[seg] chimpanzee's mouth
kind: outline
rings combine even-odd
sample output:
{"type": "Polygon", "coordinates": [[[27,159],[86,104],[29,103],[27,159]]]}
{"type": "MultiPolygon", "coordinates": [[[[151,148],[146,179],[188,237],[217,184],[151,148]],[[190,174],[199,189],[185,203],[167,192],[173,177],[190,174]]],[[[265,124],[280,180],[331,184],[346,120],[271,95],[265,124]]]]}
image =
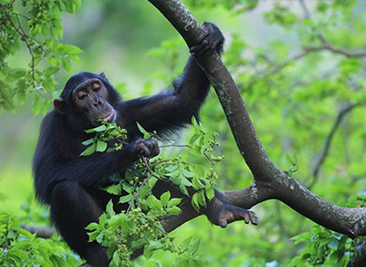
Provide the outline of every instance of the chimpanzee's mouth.
{"type": "Polygon", "coordinates": [[[113,110],[105,116],[99,119],[107,121],[114,122],[115,118],[115,111],[113,110]]]}

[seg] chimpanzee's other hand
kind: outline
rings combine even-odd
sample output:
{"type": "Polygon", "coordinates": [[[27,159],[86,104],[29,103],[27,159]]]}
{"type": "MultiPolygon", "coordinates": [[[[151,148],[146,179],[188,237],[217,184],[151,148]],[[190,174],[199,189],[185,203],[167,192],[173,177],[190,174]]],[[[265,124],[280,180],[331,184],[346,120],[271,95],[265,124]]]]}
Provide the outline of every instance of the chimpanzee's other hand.
{"type": "Polygon", "coordinates": [[[251,211],[235,206],[227,204],[224,204],[219,210],[217,216],[217,221],[212,223],[214,223],[224,228],[230,223],[235,221],[242,220],[247,224],[251,223],[250,222],[254,225],[258,225],[258,220],[255,213],[251,211]]]}
{"type": "Polygon", "coordinates": [[[222,33],[218,27],[212,23],[206,22],[203,25],[203,31],[201,36],[200,37],[200,42],[190,48],[190,52],[195,56],[200,56],[206,54],[206,53],[215,49],[220,55],[223,51],[223,47],[225,39],[222,33]]]}
{"type": "Polygon", "coordinates": [[[149,139],[138,139],[132,144],[133,146],[133,150],[137,152],[140,155],[144,157],[151,158],[157,156],[160,152],[158,144],[156,141],[149,139]]]}
{"type": "Polygon", "coordinates": [[[216,192],[217,196],[214,197],[210,202],[208,206],[208,215],[207,213],[209,219],[213,224],[221,226],[224,229],[229,223],[240,220],[244,220],[247,225],[250,221],[253,225],[258,225],[258,220],[254,212],[223,202],[225,200],[220,193],[216,192]],[[222,199],[220,200],[220,196],[222,199]]]}

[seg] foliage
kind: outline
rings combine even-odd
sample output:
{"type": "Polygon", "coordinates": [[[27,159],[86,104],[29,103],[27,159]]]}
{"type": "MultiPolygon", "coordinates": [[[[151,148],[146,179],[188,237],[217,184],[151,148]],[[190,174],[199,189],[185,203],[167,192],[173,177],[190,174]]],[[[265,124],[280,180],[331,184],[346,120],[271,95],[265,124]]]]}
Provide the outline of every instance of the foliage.
{"type": "Polygon", "coordinates": [[[81,4],[80,0],[41,1],[35,0],[28,1],[22,0],[2,0],[0,4],[0,34],[1,38],[0,51],[0,109],[11,110],[15,107],[16,99],[19,104],[24,104],[26,93],[32,93],[34,102],[32,108],[35,114],[47,111],[49,103],[50,96],[54,93],[54,86],[56,83],[54,76],[61,69],[70,70],[72,61],[79,62],[78,54],[82,52],[77,46],[63,44],[59,41],[63,33],[61,21],[61,16],[63,12],[74,13],[79,8],[81,4]],[[30,59],[27,66],[17,66],[12,59],[22,46],[26,46],[30,59]]]}
{"type": "Polygon", "coordinates": [[[42,266],[48,267],[59,266],[74,266],[79,262],[76,256],[71,254],[67,248],[55,237],[47,239],[38,238],[20,227],[18,218],[10,215],[4,212],[0,212],[0,266],[17,266],[21,267],[42,266]]]}
{"type": "Polygon", "coordinates": [[[166,71],[154,72],[153,75],[154,78],[161,79],[164,83],[168,84],[172,83],[175,78],[179,75],[181,71],[181,67],[179,63],[179,55],[184,43],[180,37],[179,39],[175,39],[164,41],[161,43],[160,47],[151,49],[148,53],[149,56],[159,58],[167,67],[168,72],[166,71]]]}
{"type": "MultiPolygon", "coordinates": [[[[365,171],[364,167],[365,153],[364,141],[366,125],[363,119],[366,92],[364,79],[366,38],[358,33],[366,30],[365,11],[358,1],[290,1],[259,1],[258,9],[265,10],[262,14],[266,25],[262,33],[258,13],[246,13],[247,20],[238,19],[236,30],[231,23],[233,34],[224,52],[224,61],[232,73],[244,99],[259,137],[271,158],[280,168],[287,170],[290,175],[329,201],[343,204],[350,196],[364,191],[365,171]],[[333,137],[328,137],[341,111],[355,104],[360,104],[344,116],[333,137]],[[331,144],[318,175],[313,175],[313,169],[318,162],[328,139],[331,144]]],[[[278,265],[290,263],[292,258],[302,251],[300,246],[294,247],[292,242],[286,242],[290,236],[306,231],[312,224],[279,203],[263,203],[255,209],[261,220],[260,229],[256,241],[251,232],[251,242],[229,246],[225,249],[220,245],[221,256],[216,248],[212,265],[238,266],[244,262],[256,263],[264,267],[261,257],[265,258],[264,262],[278,261],[278,265]],[[240,258],[239,253],[234,253],[236,246],[245,246],[245,253],[249,254],[235,265],[232,261],[224,261],[224,257],[240,258]],[[262,252],[257,254],[259,247],[262,252]]],[[[237,152],[224,118],[216,100],[211,100],[203,107],[202,120],[207,128],[216,130],[222,138],[220,142],[229,160],[221,162],[217,169],[220,179],[218,183],[221,188],[241,188],[251,183],[250,171],[242,167],[242,159],[236,156],[237,152]]],[[[190,7],[207,11],[208,7],[198,1],[184,1],[189,3],[190,7]]],[[[234,229],[233,233],[225,232],[225,238],[233,240],[235,235],[242,234],[240,229],[234,229]]],[[[327,244],[335,237],[320,234],[318,241],[327,244]]],[[[328,254],[335,254],[344,252],[345,248],[339,247],[328,254]]],[[[207,236],[203,246],[209,246],[212,236],[207,236]]],[[[230,14],[237,14],[238,6],[229,10],[230,14]]],[[[347,262],[350,255],[342,256],[342,262],[347,262]]],[[[297,265],[302,266],[305,260],[297,265]]],[[[214,1],[219,5],[220,1],[214,1]]],[[[199,12],[192,10],[194,14],[199,12]]],[[[216,240],[221,244],[222,240],[216,240]]]]}
{"type": "MultiPolygon", "coordinates": [[[[314,192],[334,203],[344,203],[351,195],[365,192],[365,151],[366,123],[364,119],[365,107],[365,59],[364,54],[366,35],[362,34],[366,29],[365,2],[352,0],[303,1],[182,0],[200,21],[211,21],[217,24],[227,37],[224,59],[240,89],[260,139],[273,161],[314,192]],[[338,116],[343,109],[354,104],[359,104],[345,115],[330,141],[330,148],[317,176],[313,175],[312,170],[338,116]]],[[[74,37],[65,42],[76,44],[85,50],[85,57],[76,67],[81,70],[92,70],[96,72],[106,68],[113,84],[126,81],[129,91],[123,95],[126,99],[140,95],[139,84],[148,80],[144,93],[153,93],[152,87],[160,91],[161,84],[168,85],[183,64],[188,54],[183,42],[178,43],[176,33],[147,2],[131,0],[121,1],[87,1],[75,18],[65,19],[74,26],[67,32],[74,37]],[[160,49],[154,49],[150,58],[145,56],[146,49],[155,45],[168,36],[174,36],[174,41],[165,40],[160,49]],[[75,27],[76,23],[86,27],[75,27]]],[[[200,238],[200,247],[195,255],[204,254],[209,266],[287,266],[295,256],[304,257],[303,249],[319,247],[328,255],[326,261],[339,249],[329,248],[327,244],[339,242],[338,236],[322,229],[310,230],[313,223],[276,201],[269,201],[256,206],[255,210],[260,219],[260,227],[248,229],[239,223],[234,223],[224,230],[211,226],[205,218],[199,218],[184,225],[171,234],[179,245],[183,236],[194,236],[200,238]],[[290,238],[298,233],[313,236],[308,243],[303,242],[296,246],[290,238]]],[[[225,154],[226,159],[215,165],[218,187],[224,189],[238,189],[249,185],[252,181],[251,174],[238,153],[223,113],[215,97],[211,95],[202,109],[201,118],[209,132],[218,132],[219,154],[225,154]]],[[[18,125],[38,124],[38,120],[24,116],[30,112],[24,107],[13,117],[1,115],[1,146],[7,155],[0,155],[1,166],[1,178],[12,182],[2,183],[0,190],[9,196],[8,183],[17,184],[10,189],[19,187],[18,182],[20,171],[23,180],[30,169],[20,170],[16,162],[29,166],[35,139],[35,125],[25,129],[28,135],[17,135],[22,131],[13,129],[18,125]]],[[[145,266],[163,265],[168,267],[177,257],[157,250],[149,261],[138,260],[133,264],[145,266]]],[[[28,50],[24,42],[17,40],[23,47],[5,61],[9,65],[19,61],[28,78],[31,69],[27,60],[28,50]]],[[[210,174],[210,164],[205,157],[197,157],[197,153],[181,153],[181,161],[203,167],[210,174]]],[[[8,87],[1,86],[0,94],[16,103],[15,81],[8,87]]],[[[340,248],[341,253],[351,251],[348,240],[340,248]]],[[[9,83],[11,79],[4,80],[6,70],[0,67],[0,80],[9,83]]],[[[0,31],[12,32],[10,25],[1,24],[0,31]]],[[[13,8],[20,14],[28,14],[19,4],[13,8]]],[[[309,254],[301,262],[316,259],[314,254],[309,254]]],[[[47,67],[47,60],[42,60],[38,67],[47,67]]],[[[67,76],[60,72],[59,81],[66,80],[67,76]]],[[[4,10],[0,7],[0,20],[4,20],[4,10]]],[[[19,200],[25,196],[19,193],[19,200]]]]}
{"type": "MultiPolygon", "coordinates": [[[[98,223],[93,223],[88,226],[90,241],[96,241],[108,248],[108,255],[111,259],[111,266],[131,266],[130,257],[137,251],[143,249],[144,256],[148,259],[152,256],[153,252],[158,250],[167,251],[177,255],[174,266],[204,266],[205,262],[200,256],[196,255],[200,239],[189,237],[178,245],[165,231],[160,222],[168,216],[174,216],[181,212],[180,204],[185,205],[180,198],[172,198],[169,190],[157,197],[152,193],[153,187],[158,181],[168,183],[185,195],[191,197],[191,204],[198,213],[201,206],[205,207],[208,201],[214,197],[214,191],[213,186],[218,177],[213,168],[215,163],[221,161],[223,157],[217,157],[212,154],[214,147],[218,146],[216,134],[210,135],[193,119],[194,131],[188,146],[193,153],[203,155],[209,160],[211,167],[209,171],[201,166],[189,164],[179,156],[168,159],[160,157],[150,159],[142,158],[132,169],[127,171],[124,178],[117,183],[104,189],[108,192],[120,196],[119,204],[127,204],[127,209],[117,214],[114,210],[112,201],[108,202],[106,212],[101,215],[98,223]],[[200,179],[206,180],[204,184],[200,179]]],[[[101,126],[85,131],[91,134],[97,134],[88,142],[83,143],[90,146],[84,151],[90,151],[92,146],[95,152],[102,152],[107,151],[106,147],[102,150],[95,149],[95,145],[100,141],[104,142],[114,140],[119,147],[118,139],[125,145],[125,131],[111,123],[103,122],[101,126]],[[111,130],[117,131],[113,134],[109,134],[111,130]]],[[[147,132],[139,124],[139,130],[144,133],[144,138],[153,138],[154,135],[147,132]]],[[[80,156],[86,156],[85,152],[80,156]]],[[[114,181],[116,173],[113,177],[114,181]]]]}
{"type": "Polygon", "coordinates": [[[333,266],[338,267],[346,266],[354,249],[355,242],[350,239],[345,235],[335,233],[323,227],[317,225],[312,227],[311,232],[307,232],[294,237],[295,244],[306,242],[307,246],[301,251],[301,255],[296,257],[290,262],[289,266],[333,266]]]}
{"type": "Polygon", "coordinates": [[[115,123],[108,123],[102,119],[100,126],[84,131],[89,134],[94,134],[93,137],[82,142],[83,145],[88,146],[86,150],[84,150],[79,156],[87,156],[92,154],[95,152],[103,152],[107,151],[108,152],[121,150],[124,144],[126,144],[127,134],[126,130],[121,128],[115,123]],[[112,148],[107,149],[108,145],[107,141],[115,140],[116,142],[112,148]]]}
{"type": "MultiPolygon", "coordinates": [[[[290,266],[330,266],[341,267],[346,266],[358,243],[365,239],[364,237],[358,238],[354,241],[347,236],[342,234],[336,233],[321,226],[316,225],[311,228],[311,231],[300,234],[292,238],[295,242],[297,244],[305,242],[306,246],[301,249],[301,254],[293,258],[289,265],[290,266]]],[[[352,207],[360,206],[365,207],[366,195],[355,195],[350,197],[347,203],[344,203],[345,206],[352,207]]]]}
{"type": "Polygon", "coordinates": [[[249,11],[258,6],[259,0],[197,0],[188,0],[186,1],[188,5],[192,5],[193,8],[198,7],[202,8],[203,7],[207,8],[218,7],[223,7],[230,10],[235,9],[235,13],[238,14],[240,13],[249,11]]]}

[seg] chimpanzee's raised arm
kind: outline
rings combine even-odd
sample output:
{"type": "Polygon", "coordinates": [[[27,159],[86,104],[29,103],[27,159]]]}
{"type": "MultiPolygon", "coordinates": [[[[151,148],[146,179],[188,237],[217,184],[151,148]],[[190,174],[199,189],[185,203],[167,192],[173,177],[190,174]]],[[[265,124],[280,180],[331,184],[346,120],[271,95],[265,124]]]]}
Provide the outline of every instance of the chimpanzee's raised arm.
{"type": "MultiPolygon", "coordinates": [[[[205,100],[209,90],[210,84],[204,73],[197,64],[192,54],[187,63],[183,73],[174,83],[174,90],[171,92],[165,92],[151,97],[136,99],[124,102],[121,106],[119,112],[121,116],[122,123],[130,132],[135,130],[135,122],[139,122],[146,130],[151,131],[155,130],[160,133],[178,128],[189,123],[194,115],[197,119],[199,111],[202,104],[205,100]]],[[[214,49],[221,54],[223,48],[224,38],[220,30],[214,24],[208,23],[204,23],[204,33],[200,42],[191,48],[191,52],[196,58],[214,49]]]]}

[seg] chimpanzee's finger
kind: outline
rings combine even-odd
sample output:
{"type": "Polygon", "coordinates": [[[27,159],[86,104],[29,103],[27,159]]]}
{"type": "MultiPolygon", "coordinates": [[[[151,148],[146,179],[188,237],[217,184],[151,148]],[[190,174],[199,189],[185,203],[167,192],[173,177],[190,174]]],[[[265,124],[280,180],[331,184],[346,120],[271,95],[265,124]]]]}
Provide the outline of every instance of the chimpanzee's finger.
{"type": "Polygon", "coordinates": [[[250,221],[251,221],[253,225],[258,225],[258,219],[255,213],[250,211],[249,210],[250,221]]]}

